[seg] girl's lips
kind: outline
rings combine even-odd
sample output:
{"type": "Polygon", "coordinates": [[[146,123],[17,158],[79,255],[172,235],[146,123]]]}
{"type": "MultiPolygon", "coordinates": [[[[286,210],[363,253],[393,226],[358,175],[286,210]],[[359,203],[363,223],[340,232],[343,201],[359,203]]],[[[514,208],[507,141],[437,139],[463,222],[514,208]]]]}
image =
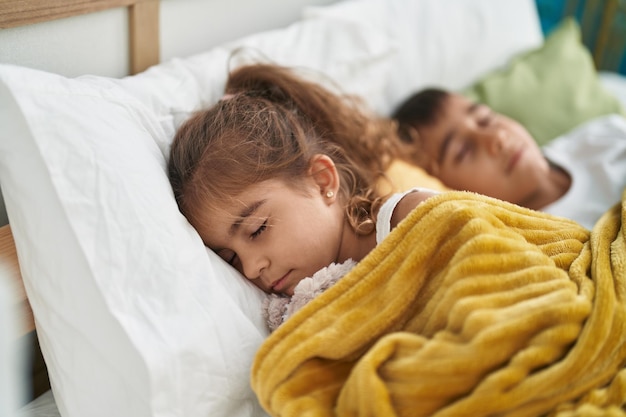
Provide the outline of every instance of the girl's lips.
{"type": "Polygon", "coordinates": [[[286,284],[286,279],[289,274],[289,271],[288,273],[283,276],[283,277],[271,284],[271,290],[274,292],[280,293],[284,288],[283,288],[286,284]]]}

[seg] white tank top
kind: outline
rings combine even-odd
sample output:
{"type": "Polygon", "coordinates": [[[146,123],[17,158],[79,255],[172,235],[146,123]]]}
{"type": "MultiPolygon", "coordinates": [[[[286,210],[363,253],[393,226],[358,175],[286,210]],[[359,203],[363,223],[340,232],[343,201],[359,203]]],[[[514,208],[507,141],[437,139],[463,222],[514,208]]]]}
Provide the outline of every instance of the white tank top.
{"type": "Polygon", "coordinates": [[[391,231],[391,220],[394,210],[401,199],[406,195],[412,192],[419,191],[424,191],[436,193],[440,193],[440,191],[420,187],[416,187],[401,193],[397,193],[390,196],[381,207],[377,215],[376,230],[376,243],[379,244],[388,236],[391,231]]]}

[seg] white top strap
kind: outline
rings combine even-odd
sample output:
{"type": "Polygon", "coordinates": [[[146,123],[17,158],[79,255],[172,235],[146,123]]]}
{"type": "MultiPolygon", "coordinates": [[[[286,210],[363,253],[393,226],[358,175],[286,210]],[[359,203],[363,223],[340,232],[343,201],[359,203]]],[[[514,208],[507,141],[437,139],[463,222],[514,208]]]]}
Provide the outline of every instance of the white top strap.
{"type": "Polygon", "coordinates": [[[401,193],[397,193],[390,196],[381,207],[377,216],[376,231],[376,241],[378,245],[391,233],[391,218],[396,207],[400,200],[406,195],[412,192],[419,191],[426,191],[438,193],[438,191],[420,187],[415,187],[401,193]]]}

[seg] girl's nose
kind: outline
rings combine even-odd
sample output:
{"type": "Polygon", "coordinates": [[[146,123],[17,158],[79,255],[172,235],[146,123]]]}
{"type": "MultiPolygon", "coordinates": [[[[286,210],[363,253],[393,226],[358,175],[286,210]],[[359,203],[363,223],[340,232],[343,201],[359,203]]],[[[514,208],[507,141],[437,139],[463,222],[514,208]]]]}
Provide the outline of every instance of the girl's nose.
{"type": "Polygon", "coordinates": [[[245,277],[250,280],[260,279],[263,271],[263,270],[267,268],[269,264],[268,258],[261,254],[255,254],[249,254],[246,258],[241,260],[242,264],[242,271],[245,277]]]}

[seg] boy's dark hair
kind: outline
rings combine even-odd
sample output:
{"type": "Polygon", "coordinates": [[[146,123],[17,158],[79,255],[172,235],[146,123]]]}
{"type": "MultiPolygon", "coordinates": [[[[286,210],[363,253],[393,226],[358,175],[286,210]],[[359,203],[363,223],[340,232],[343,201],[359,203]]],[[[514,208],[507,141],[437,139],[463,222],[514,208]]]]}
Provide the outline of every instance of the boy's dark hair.
{"type": "Polygon", "coordinates": [[[415,143],[414,133],[422,126],[428,126],[436,122],[439,116],[445,100],[451,93],[439,88],[425,88],[412,95],[399,105],[392,114],[392,118],[397,121],[399,138],[404,142],[408,144],[415,143]]]}

